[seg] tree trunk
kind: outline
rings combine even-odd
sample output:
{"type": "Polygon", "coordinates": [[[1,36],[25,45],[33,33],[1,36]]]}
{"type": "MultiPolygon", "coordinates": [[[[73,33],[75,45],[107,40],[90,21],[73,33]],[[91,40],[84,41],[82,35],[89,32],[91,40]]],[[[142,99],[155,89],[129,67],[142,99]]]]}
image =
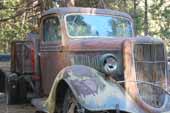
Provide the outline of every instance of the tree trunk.
{"type": "Polygon", "coordinates": [[[128,5],[127,4],[127,0],[123,0],[123,6],[124,12],[127,12],[128,5]]]}
{"type": "Polygon", "coordinates": [[[137,1],[136,0],[132,1],[134,2],[134,13],[133,11],[134,15],[133,13],[134,23],[134,33],[136,36],[137,32],[136,19],[137,15],[136,16],[137,12],[136,14],[137,1]]]}
{"type": "Polygon", "coordinates": [[[145,0],[145,12],[144,25],[144,34],[145,36],[148,35],[148,2],[149,1],[145,0]]]}
{"type": "Polygon", "coordinates": [[[75,0],[65,0],[65,6],[68,7],[74,7],[75,5],[75,0]]]}
{"type": "Polygon", "coordinates": [[[99,0],[98,4],[97,5],[98,8],[107,8],[107,6],[103,0],[99,0]]]}

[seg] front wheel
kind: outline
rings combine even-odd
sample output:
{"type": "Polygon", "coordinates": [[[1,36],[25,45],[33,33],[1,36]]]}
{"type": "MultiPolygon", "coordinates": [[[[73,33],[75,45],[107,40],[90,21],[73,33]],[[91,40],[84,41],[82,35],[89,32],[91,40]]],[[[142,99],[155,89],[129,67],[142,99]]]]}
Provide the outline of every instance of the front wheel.
{"type": "Polygon", "coordinates": [[[104,111],[94,112],[90,112],[86,110],[78,103],[71,90],[69,88],[66,92],[64,99],[64,100],[62,108],[62,113],[128,113],[126,112],[122,112],[118,110],[112,111],[104,111]]]}
{"type": "Polygon", "coordinates": [[[86,113],[84,107],[83,109],[79,103],[78,103],[71,90],[69,88],[66,92],[64,99],[62,110],[62,113],[86,113]]]}

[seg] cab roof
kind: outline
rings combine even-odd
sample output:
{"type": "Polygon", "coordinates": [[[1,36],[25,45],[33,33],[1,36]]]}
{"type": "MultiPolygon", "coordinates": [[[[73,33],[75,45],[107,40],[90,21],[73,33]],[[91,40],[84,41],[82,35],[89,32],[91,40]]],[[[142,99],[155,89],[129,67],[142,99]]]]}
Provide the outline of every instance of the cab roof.
{"type": "Polygon", "coordinates": [[[102,9],[94,8],[90,8],[74,7],[62,7],[60,8],[52,8],[44,12],[42,16],[44,16],[52,14],[56,14],[63,15],[73,13],[81,13],[94,14],[98,14],[109,15],[120,16],[128,18],[131,20],[132,20],[131,16],[128,14],[123,12],[107,9],[102,9]]]}

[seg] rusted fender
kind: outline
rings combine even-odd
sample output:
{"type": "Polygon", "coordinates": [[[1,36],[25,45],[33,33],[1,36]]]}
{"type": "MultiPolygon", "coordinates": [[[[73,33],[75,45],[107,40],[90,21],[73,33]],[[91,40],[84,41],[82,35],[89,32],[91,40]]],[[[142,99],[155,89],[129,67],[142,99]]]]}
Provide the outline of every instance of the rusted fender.
{"type": "Polygon", "coordinates": [[[60,81],[62,80],[66,81],[66,82],[71,89],[76,98],[81,105],[87,109],[93,111],[113,110],[118,109],[121,111],[125,111],[133,113],[144,113],[144,112],[131,98],[124,90],[121,86],[114,82],[110,80],[106,80],[103,74],[89,67],[81,65],[72,65],[74,66],[67,67],[60,72],[57,76],[47,101],[47,105],[49,112],[49,113],[53,113],[55,108],[56,92],[57,87],[60,81]]]}

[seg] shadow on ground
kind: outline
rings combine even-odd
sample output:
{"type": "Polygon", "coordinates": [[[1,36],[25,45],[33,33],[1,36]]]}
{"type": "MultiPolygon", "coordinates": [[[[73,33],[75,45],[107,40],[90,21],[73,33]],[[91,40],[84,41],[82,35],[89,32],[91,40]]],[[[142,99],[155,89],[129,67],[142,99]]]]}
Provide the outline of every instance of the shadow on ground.
{"type": "Polygon", "coordinates": [[[0,93],[0,113],[35,113],[35,108],[32,106],[27,104],[25,105],[6,105],[5,102],[5,95],[2,93],[0,93]]]}

